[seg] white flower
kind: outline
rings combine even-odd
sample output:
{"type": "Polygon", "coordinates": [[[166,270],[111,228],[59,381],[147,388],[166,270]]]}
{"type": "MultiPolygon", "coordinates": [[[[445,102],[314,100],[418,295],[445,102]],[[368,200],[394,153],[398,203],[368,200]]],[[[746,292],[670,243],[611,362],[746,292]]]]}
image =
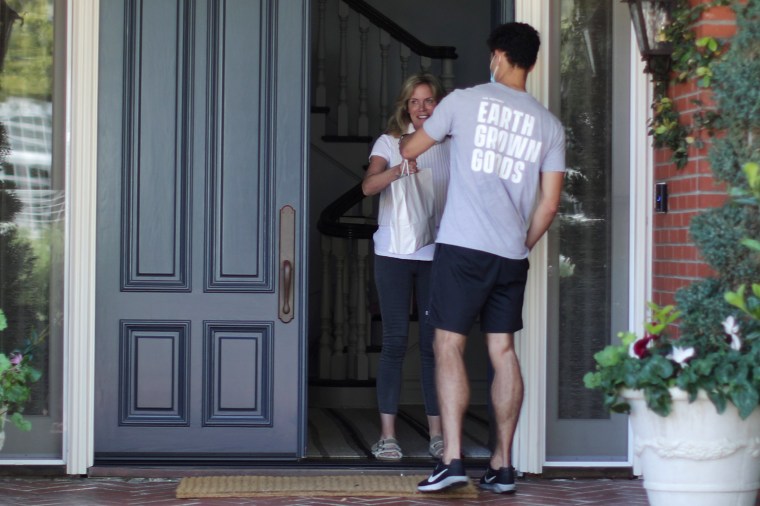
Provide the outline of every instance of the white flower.
{"type": "Polygon", "coordinates": [[[693,357],[695,353],[694,347],[684,348],[673,345],[672,351],[666,358],[674,361],[679,364],[683,367],[687,367],[688,365],[685,361],[692,357],[693,357]]]}
{"type": "Polygon", "coordinates": [[[739,331],[740,329],[738,323],[733,316],[729,316],[723,322],[724,331],[731,339],[730,347],[735,350],[739,351],[742,345],[741,340],[739,336],[739,331]]]}

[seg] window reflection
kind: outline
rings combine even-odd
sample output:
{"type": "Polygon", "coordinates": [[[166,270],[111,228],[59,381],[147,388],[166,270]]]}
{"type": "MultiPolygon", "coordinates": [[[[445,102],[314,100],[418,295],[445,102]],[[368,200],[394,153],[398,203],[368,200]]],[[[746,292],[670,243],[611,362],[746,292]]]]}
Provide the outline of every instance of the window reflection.
{"type": "Polygon", "coordinates": [[[594,367],[593,356],[609,340],[611,312],[611,263],[612,107],[612,4],[595,0],[562,0],[560,65],[561,69],[561,119],[567,134],[566,160],[568,168],[560,214],[560,267],[559,410],[559,417],[565,419],[607,418],[608,414],[602,407],[600,395],[585,389],[582,380],[583,375],[594,367]]]}
{"type": "Polygon", "coordinates": [[[7,423],[5,443],[0,453],[0,460],[20,458],[61,458],[61,430],[62,410],[61,389],[62,339],[63,237],[65,198],[63,164],[53,162],[53,85],[54,9],[53,0],[0,0],[0,59],[4,56],[0,73],[0,306],[7,318],[8,328],[0,334],[0,352],[7,354],[15,350],[26,350],[31,343],[32,366],[42,372],[42,378],[32,385],[31,399],[25,405],[24,417],[32,423],[31,432],[22,432],[7,423]]]}

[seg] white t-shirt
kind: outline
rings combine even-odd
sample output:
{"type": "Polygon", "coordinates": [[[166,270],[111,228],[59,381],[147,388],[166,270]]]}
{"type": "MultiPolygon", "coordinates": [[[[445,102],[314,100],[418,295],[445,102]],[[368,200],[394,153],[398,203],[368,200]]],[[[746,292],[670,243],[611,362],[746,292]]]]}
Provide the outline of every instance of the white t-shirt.
{"type": "Polygon", "coordinates": [[[529,253],[525,241],[537,195],[540,171],[565,171],[565,137],[563,127],[557,118],[526,92],[515,90],[499,83],[489,83],[462,90],[456,90],[443,99],[423,126],[426,133],[436,141],[451,135],[451,178],[446,205],[436,242],[450,244],[487,252],[510,259],[525,259],[529,253]]]}
{"type": "MultiPolygon", "coordinates": [[[[432,169],[435,201],[436,230],[440,223],[446,199],[447,188],[449,179],[449,143],[447,138],[435,145],[417,158],[417,168],[428,168],[432,169]]],[[[405,255],[390,253],[390,220],[392,209],[392,202],[388,187],[379,194],[379,205],[378,228],[373,237],[375,254],[378,255],[402,259],[432,261],[435,247],[433,243],[410,254],[405,255]]],[[[386,170],[399,164],[403,161],[399,149],[400,139],[384,133],[378,138],[373,147],[370,156],[378,156],[387,160],[386,170]]],[[[414,130],[410,124],[410,131],[414,130]]]]}

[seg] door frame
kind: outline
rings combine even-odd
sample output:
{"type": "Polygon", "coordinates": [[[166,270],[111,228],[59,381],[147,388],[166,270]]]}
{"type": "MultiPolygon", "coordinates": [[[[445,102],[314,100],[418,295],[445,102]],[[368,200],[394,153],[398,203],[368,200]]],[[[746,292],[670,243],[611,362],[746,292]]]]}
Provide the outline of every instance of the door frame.
{"type": "MultiPolygon", "coordinates": [[[[628,462],[577,462],[567,463],[546,461],[547,367],[547,325],[548,309],[545,295],[548,285],[548,249],[545,237],[533,249],[529,258],[532,266],[526,289],[523,317],[526,326],[516,340],[516,348],[520,359],[526,393],[513,446],[513,459],[517,468],[527,473],[543,473],[543,467],[572,466],[572,467],[627,466],[634,464],[632,438],[629,427],[628,462]]],[[[630,110],[630,213],[631,217],[629,279],[629,321],[634,330],[644,321],[646,314],[646,301],[651,299],[653,187],[653,153],[647,127],[650,111],[652,88],[639,56],[634,32],[630,29],[630,74],[632,78],[630,110]]],[[[558,57],[559,31],[552,23],[551,9],[557,8],[557,2],[550,0],[514,0],[515,20],[531,24],[542,36],[542,45],[538,60],[527,83],[527,89],[539,102],[551,108],[552,104],[549,86],[552,69],[558,57]]]]}
{"type": "Polygon", "coordinates": [[[67,180],[64,289],[64,314],[66,318],[64,333],[64,420],[63,455],[68,474],[86,474],[94,459],[94,385],[96,225],[97,178],[99,18],[100,0],[78,0],[69,2],[67,8],[66,136],[67,180]]]}
{"type": "MultiPolygon", "coordinates": [[[[95,272],[98,104],[98,72],[99,0],[78,0],[67,5],[66,94],[66,156],[67,176],[64,313],[67,317],[64,338],[64,413],[63,458],[68,474],[86,474],[94,459],[94,368],[95,272]]],[[[638,54],[635,39],[631,31],[631,125],[631,175],[631,243],[629,320],[634,326],[645,320],[647,299],[651,298],[652,248],[653,162],[651,145],[646,126],[649,117],[652,89],[638,54]]],[[[546,366],[546,302],[542,296],[547,285],[547,248],[542,240],[531,254],[532,271],[526,291],[525,315],[526,329],[517,341],[526,385],[526,396],[514,446],[515,463],[523,472],[540,473],[545,464],[546,366]]],[[[552,39],[549,10],[555,3],[550,0],[515,0],[515,19],[530,23],[544,35],[543,49],[528,84],[528,91],[544,104],[549,104],[548,78],[552,52],[552,39]]],[[[629,442],[629,462],[633,454],[629,442]]]]}

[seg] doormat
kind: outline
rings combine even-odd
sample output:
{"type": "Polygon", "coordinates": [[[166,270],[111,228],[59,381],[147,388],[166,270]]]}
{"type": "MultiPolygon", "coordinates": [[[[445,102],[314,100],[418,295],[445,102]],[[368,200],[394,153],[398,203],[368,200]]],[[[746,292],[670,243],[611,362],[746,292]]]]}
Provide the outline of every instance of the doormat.
{"type": "Polygon", "coordinates": [[[471,481],[465,486],[441,492],[423,494],[416,489],[417,483],[427,476],[354,475],[323,476],[227,476],[187,477],[182,479],[176,490],[176,497],[180,499],[201,498],[298,496],[312,497],[321,496],[343,496],[348,497],[369,496],[451,498],[476,498],[479,492],[471,481]]]}

